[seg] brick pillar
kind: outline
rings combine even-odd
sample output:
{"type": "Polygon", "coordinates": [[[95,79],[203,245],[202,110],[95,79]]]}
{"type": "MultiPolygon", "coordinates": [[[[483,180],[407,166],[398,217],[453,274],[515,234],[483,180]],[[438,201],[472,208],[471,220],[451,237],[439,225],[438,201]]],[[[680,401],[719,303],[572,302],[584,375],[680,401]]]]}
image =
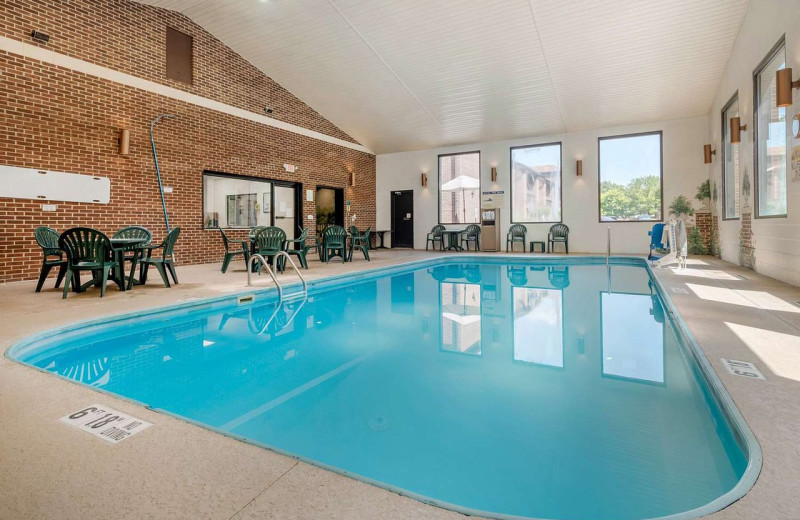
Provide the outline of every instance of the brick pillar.
{"type": "Polygon", "coordinates": [[[695,220],[706,251],[711,252],[712,236],[712,223],[711,212],[707,210],[700,210],[695,213],[695,220]]]}
{"type": "Polygon", "coordinates": [[[752,222],[752,213],[749,211],[745,212],[743,211],[741,215],[741,221],[739,251],[740,266],[750,269],[754,269],[755,265],[755,253],[752,241],[753,236],[751,224],[752,222]]]}
{"type": "Polygon", "coordinates": [[[721,249],[719,233],[719,217],[716,215],[712,215],[711,232],[711,254],[716,257],[721,258],[721,249]]]}

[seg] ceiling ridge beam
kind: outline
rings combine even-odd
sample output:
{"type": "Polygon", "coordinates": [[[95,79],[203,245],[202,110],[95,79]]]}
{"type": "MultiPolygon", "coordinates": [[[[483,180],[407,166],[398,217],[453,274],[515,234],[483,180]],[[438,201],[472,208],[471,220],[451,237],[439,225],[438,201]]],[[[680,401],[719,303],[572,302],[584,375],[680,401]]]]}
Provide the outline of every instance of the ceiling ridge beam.
{"type": "Polygon", "coordinates": [[[360,32],[335,3],[334,0],[328,0],[328,2],[341,18],[350,28],[363,42],[387,69],[398,81],[403,87],[414,99],[417,103],[437,125],[442,126],[442,124],[419,98],[403,80],[399,75],[386,61],[368,40],[360,32]]]}
{"type": "Polygon", "coordinates": [[[535,0],[528,0],[528,3],[532,19],[541,51],[553,95],[555,98],[557,108],[564,132],[568,131],[563,112],[562,104],[555,86],[554,83],[550,66],[544,46],[536,18],[533,2],[535,0]]]}

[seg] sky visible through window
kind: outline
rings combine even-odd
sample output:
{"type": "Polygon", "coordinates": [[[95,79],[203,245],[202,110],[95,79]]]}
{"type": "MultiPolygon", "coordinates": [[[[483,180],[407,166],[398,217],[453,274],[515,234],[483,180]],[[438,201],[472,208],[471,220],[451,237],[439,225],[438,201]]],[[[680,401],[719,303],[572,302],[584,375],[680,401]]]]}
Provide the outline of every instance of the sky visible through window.
{"type": "Polygon", "coordinates": [[[615,139],[609,139],[601,141],[602,180],[625,185],[635,178],[647,175],[659,176],[661,155],[660,136],[656,134],[615,139]]]}

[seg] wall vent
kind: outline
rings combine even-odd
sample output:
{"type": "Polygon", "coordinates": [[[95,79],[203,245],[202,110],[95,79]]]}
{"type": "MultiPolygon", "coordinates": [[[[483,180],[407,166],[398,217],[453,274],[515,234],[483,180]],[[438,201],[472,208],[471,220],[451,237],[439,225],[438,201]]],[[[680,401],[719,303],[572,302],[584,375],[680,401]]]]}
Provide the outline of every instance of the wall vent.
{"type": "Polygon", "coordinates": [[[36,30],[32,30],[31,35],[32,39],[38,43],[46,44],[50,41],[50,36],[47,34],[36,30]]]}

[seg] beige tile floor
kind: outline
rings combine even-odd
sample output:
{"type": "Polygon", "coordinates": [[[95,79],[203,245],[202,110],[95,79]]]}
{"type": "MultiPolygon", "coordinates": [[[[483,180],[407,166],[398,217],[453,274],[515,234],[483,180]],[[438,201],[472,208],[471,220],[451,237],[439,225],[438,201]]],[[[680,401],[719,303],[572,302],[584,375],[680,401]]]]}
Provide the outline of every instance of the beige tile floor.
{"type": "MultiPolygon", "coordinates": [[[[467,517],[442,510],[204,429],[0,358],[0,519],[144,518],[163,519],[454,519],[467,517]],[[155,426],[115,446],[59,423],[57,418],[96,401],[152,422],[155,426]]],[[[714,259],[705,257],[692,260],[686,271],[658,270],[658,276],[761,444],[765,464],[755,487],[742,499],[709,519],[800,519],[800,335],[800,309],[790,302],[800,301],[800,289],[714,259]],[[723,357],[755,362],[768,379],[764,382],[729,375],[718,360],[723,357]],[[686,294],[672,292],[671,287],[686,289],[686,294]]],[[[123,294],[112,288],[102,301],[94,292],[71,296],[64,302],[52,288],[34,295],[32,281],[0,285],[0,351],[31,333],[80,320],[198,298],[245,292],[246,273],[238,265],[223,276],[216,265],[186,266],[178,270],[182,283],[169,291],[155,282],[123,294]]],[[[313,259],[308,279],[423,259],[437,253],[393,250],[373,252],[373,262],[323,265],[313,259]]],[[[262,275],[255,284],[268,285],[262,275]]]]}

